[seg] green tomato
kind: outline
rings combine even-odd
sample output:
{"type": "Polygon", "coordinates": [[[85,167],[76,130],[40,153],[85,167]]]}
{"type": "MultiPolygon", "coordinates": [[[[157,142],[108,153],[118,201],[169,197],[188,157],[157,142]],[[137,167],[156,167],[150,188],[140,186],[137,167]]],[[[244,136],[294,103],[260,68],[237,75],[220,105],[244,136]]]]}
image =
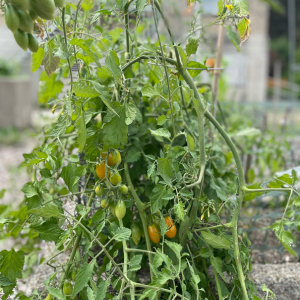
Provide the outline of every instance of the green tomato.
{"type": "Polygon", "coordinates": [[[120,200],[115,207],[115,214],[116,216],[119,220],[123,219],[126,213],[126,206],[124,202],[125,201],[120,200]]]}
{"type": "Polygon", "coordinates": [[[102,195],[102,194],[104,190],[104,188],[99,186],[98,186],[95,188],[95,192],[97,195],[98,196],[102,195]]]}
{"type": "Polygon", "coordinates": [[[104,209],[106,209],[108,206],[107,200],[106,199],[102,199],[101,202],[101,207],[104,209]]]}
{"type": "Polygon", "coordinates": [[[75,282],[76,278],[77,272],[74,268],[72,271],[72,275],[71,276],[73,281],[75,282]]]}
{"type": "Polygon", "coordinates": [[[128,187],[125,185],[124,185],[120,187],[119,190],[122,194],[128,194],[128,187]]]}
{"type": "Polygon", "coordinates": [[[121,159],[121,155],[119,151],[117,150],[113,152],[112,157],[114,164],[120,165],[118,164],[120,164],[122,160],[121,159]]]}
{"type": "Polygon", "coordinates": [[[142,235],[142,231],[140,227],[135,223],[132,223],[131,227],[132,235],[132,239],[136,246],[137,245],[138,245],[140,241],[142,235]]]}
{"type": "Polygon", "coordinates": [[[51,296],[49,293],[45,299],[46,300],[53,300],[52,296],[51,296]]]}
{"type": "Polygon", "coordinates": [[[67,281],[65,281],[63,287],[63,293],[68,296],[72,295],[73,289],[73,287],[71,283],[67,281]]]}

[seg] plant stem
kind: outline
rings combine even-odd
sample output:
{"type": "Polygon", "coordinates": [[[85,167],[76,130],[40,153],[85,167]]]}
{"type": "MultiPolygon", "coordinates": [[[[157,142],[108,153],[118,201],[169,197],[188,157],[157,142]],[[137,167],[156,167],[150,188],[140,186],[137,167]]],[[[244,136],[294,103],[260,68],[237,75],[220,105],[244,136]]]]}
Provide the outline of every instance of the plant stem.
{"type": "Polygon", "coordinates": [[[226,226],[226,224],[222,225],[224,224],[220,225],[219,225],[208,227],[204,227],[192,230],[195,232],[203,231],[207,230],[211,230],[221,228],[225,228],[223,227],[227,228],[231,228],[231,226],[226,226]]]}
{"type": "Polygon", "coordinates": [[[141,249],[131,248],[125,248],[127,249],[124,251],[128,252],[135,252],[144,253],[151,254],[155,255],[155,252],[141,249]]]}
{"type": "Polygon", "coordinates": [[[126,4],[124,8],[124,12],[125,26],[126,44],[126,51],[125,55],[127,63],[129,61],[130,49],[130,45],[129,28],[129,18],[128,9],[133,0],[129,0],[126,4]]]}
{"type": "MultiPolygon", "coordinates": [[[[127,250],[126,252],[127,246],[127,245],[125,240],[122,241],[123,246],[124,262],[123,269],[123,273],[126,274],[127,274],[128,255],[127,250]]],[[[122,292],[124,287],[125,281],[124,277],[123,279],[122,277],[122,281],[121,285],[119,298],[122,299],[122,292]]],[[[123,227],[123,223],[122,220],[119,220],[120,227],[123,227]]]]}
{"type": "MultiPolygon", "coordinates": [[[[75,241],[75,244],[73,248],[69,259],[67,265],[66,269],[60,280],[59,288],[62,289],[64,282],[68,275],[74,259],[76,252],[81,240],[82,234],[82,232],[80,232],[75,241]]],[[[92,192],[89,198],[87,205],[88,208],[91,207],[92,201],[93,203],[94,192],[92,192]]]]}
{"type": "MultiPolygon", "coordinates": [[[[78,2],[75,16],[74,25],[74,33],[75,31],[76,33],[77,22],[78,14],[80,5],[82,1],[83,0],[79,0],[79,2],[78,2]]],[[[77,58],[76,49],[75,45],[73,45],[74,54],[77,68],[79,79],[80,77],[80,72],[77,58]]],[[[73,34],[73,38],[75,37],[75,33],[73,34]]]]}
{"type": "Polygon", "coordinates": [[[238,176],[239,181],[239,185],[237,197],[237,201],[231,223],[232,223],[232,234],[234,246],[234,256],[237,268],[238,276],[242,291],[244,300],[249,300],[248,295],[246,287],[242,264],[241,264],[239,247],[238,242],[238,237],[237,226],[239,215],[241,208],[243,200],[243,189],[245,186],[245,182],[243,170],[241,161],[236,148],[232,141],[220,124],[217,121],[207,110],[205,115],[208,119],[214,126],[219,132],[225,140],[231,151],[235,160],[238,176]]]}
{"type": "Polygon", "coordinates": [[[223,299],[222,294],[220,283],[217,272],[216,271],[214,267],[213,268],[214,274],[216,282],[218,296],[219,298],[219,300],[222,300],[223,299]]]}
{"type": "Polygon", "coordinates": [[[199,101],[198,102],[194,101],[195,111],[196,109],[198,120],[198,127],[199,141],[200,153],[199,157],[200,165],[199,169],[198,178],[195,182],[191,184],[186,186],[186,188],[192,188],[197,185],[199,185],[202,181],[204,174],[206,162],[205,151],[205,142],[204,121],[204,113],[205,109],[203,101],[199,94],[197,89],[194,83],[192,78],[187,71],[180,67],[178,69],[180,73],[189,86],[193,89],[195,99],[199,101]]]}
{"type": "MultiPolygon", "coordinates": [[[[139,198],[135,190],[130,177],[127,161],[124,164],[124,169],[125,175],[129,188],[130,191],[137,205],[137,206],[142,222],[144,234],[146,241],[146,246],[148,251],[149,263],[152,264],[153,260],[153,258],[151,254],[151,244],[150,239],[148,234],[147,223],[146,215],[143,209],[143,204],[139,198]]],[[[153,280],[153,274],[150,268],[150,272],[151,280],[153,280]]]]}
{"type": "MultiPolygon", "coordinates": [[[[62,18],[63,30],[65,42],[67,49],[68,51],[68,45],[66,33],[65,18],[65,8],[63,8],[62,11],[62,18]]],[[[72,70],[69,58],[68,56],[67,60],[69,68],[71,81],[71,91],[72,93],[73,85],[73,79],[72,70]]]]}
{"type": "Polygon", "coordinates": [[[152,0],[152,9],[155,25],[157,36],[159,42],[162,59],[163,64],[166,78],[168,90],[168,96],[171,113],[172,123],[173,130],[173,134],[174,136],[176,135],[175,124],[174,120],[172,104],[170,87],[169,80],[169,76],[166,65],[166,61],[161,42],[160,37],[158,30],[157,17],[156,17],[154,0],[152,0]]]}

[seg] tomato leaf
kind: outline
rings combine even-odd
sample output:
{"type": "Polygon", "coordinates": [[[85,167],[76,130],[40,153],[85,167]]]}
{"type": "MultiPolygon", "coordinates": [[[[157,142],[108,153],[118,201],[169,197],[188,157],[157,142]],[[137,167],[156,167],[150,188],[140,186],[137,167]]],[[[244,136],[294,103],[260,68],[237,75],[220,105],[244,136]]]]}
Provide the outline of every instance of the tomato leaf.
{"type": "Polygon", "coordinates": [[[196,53],[197,50],[200,42],[198,38],[194,38],[190,37],[188,40],[188,42],[186,46],[186,52],[188,56],[189,56],[196,53]]]}
{"type": "Polygon", "coordinates": [[[169,184],[171,184],[171,180],[173,175],[173,171],[172,162],[170,159],[166,158],[159,158],[157,162],[157,170],[159,175],[161,175],[164,180],[169,184]]]}
{"type": "Polygon", "coordinates": [[[220,249],[225,249],[230,250],[231,248],[232,243],[230,241],[223,237],[212,234],[213,233],[203,231],[201,234],[206,243],[213,247],[213,248],[220,249]]]}
{"type": "Polygon", "coordinates": [[[89,263],[85,263],[81,265],[75,279],[74,288],[72,294],[72,298],[76,297],[77,294],[85,287],[88,282],[92,277],[95,260],[92,260],[92,262],[88,264],[89,263]]]}
{"type": "Polygon", "coordinates": [[[39,233],[39,237],[43,240],[48,241],[52,241],[57,242],[63,232],[63,231],[59,226],[58,224],[55,224],[50,221],[48,222],[44,222],[44,223],[40,225],[32,226],[31,228],[39,233]]]}
{"type": "Polygon", "coordinates": [[[166,186],[163,186],[158,184],[158,185],[155,186],[150,195],[151,209],[152,213],[154,213],[161,209],[163,206],[163,197],[168,194],[166,186]]]}

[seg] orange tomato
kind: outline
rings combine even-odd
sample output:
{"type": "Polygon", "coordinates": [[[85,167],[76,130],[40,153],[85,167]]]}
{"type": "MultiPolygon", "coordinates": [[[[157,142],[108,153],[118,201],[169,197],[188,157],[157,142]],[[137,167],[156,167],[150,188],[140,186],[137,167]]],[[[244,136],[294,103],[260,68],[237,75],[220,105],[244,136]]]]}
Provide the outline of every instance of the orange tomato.
{"type": "MultiPolygon", "coordinates": [[[[99,164],[96,167],[96,172],[99,178],[102,180],[105,178],[106,174],[106,167],[105,162],[103,162],[99,164]]],[[[109,175],[108,171],[107,173],[107,177],[109,175]]]]}
{"type": "Polygon", "coordinates": [[[157,244],[158,243],[160,242],[160,237],[161,239],[159,227],[155,224],[154,223],[148,226],[148,233],[150,238],[152,242],[157,244]]]}
{"type": "Polygon", "coordinates": [[[215,62],[214,58],[208,58],[206,62],[206,66],[212,68],[214,68],[215,64],[215,62]]]}
{"type": "Polygon", "coordinates": [[[167,216],[169,217],[165,217],[165,222],[168,228],[168,230],[166,234],[166,236],[170,238],[174,238],[176,236],[177,230],[177,229],[171,217],[167,216]]]}
{"type": "MultiPolygon", "coordinates": [[[[110,153],[108,157],[107,162],[108,166],[113,166],[114,164],[113,157],[111,153],[110,153]]],[[[102,152],[101,154],[101,158],[104,159],[107,157],[107,152],[102,152]]]]}

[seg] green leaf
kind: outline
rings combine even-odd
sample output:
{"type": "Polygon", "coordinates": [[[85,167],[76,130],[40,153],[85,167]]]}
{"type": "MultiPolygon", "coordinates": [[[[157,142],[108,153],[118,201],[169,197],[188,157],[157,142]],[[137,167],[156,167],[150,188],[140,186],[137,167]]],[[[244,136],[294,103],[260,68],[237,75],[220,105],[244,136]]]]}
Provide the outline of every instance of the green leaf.
{"type": "Polygon", "coordinates": [[[258,136],[262,134],[261,130],[260,130],[256,128],[246,128],[244,129],[243,129],[230,135],[231,136],[239,137],[242,136],[250,137],[254,136],[258,136]]]}
{"type": "Polygon", "coordinates": [[[161,209],[163,206],[163,202],[162,198],[167,195],[167,191],[166,187],[158,184],[158,185],[155,186],[150,195],[151,210],[153,214],[154,213],[161,209]]]}
{"type": "Polygon", "coordinates": [[[263,1],[268,3],[269,5],[270,3],[271,8],[275,11],[281,14],[284,14],[285,13],[285,9],[283,5],[277,0],[263,0],[263,1]]]}
{"type": "Polygon", "coordinates": [[[83,263],[79,269],[78,273],[77,273],[72,294],[72,298],[76,297],[77,294],[86,286],[90,279],[92,279],[93,270],[95,262],[95,260],[92,260],[92,262],[88,264],[89,263],[83,263]]]}
{"type": "Polygon", "coordinates": [[[110,51],[106,58],[105,62],[107,67],[108,67],[111,72],[112,75],[119,84],[122,85],[122,71],[121,71],[119,59],[115,51],[110,51]]]}
{"type": "Polygon", "coordinates": [[[289,232],[284,230],[283,223],[281,220],[280,223],[277,222],[270,226],[274,231],[279,241],[281,242],[285,249],[293,255],[297,257],[298,257],[298,255],[292,248],[293,242],[294,244],[293,235],[289,232]]]}
{"type": "Polygon", "coordinates": [[[127,228],[123,227],[119,227],[116,231],[115,236],[114,234],[114,239],[118,241],[124,241],[129,240],[129,239],[131,235],[131,230],[127,228]]]}
{"type": "Polygon", "coordinates": [[[147,86],[143,87],[141,91],[143,96],[150,97],[150,98],[154,96],[160,96],[160,92],[158,91],[158,87],[156,86],[154,87],[150,86],[147,86]]]}
{"type": "Polygon", "coordinates": [[[67,127],[71,125],[71,120],[69,116],[66,113],[62,115],[61,114],[55,126],[52,131],[48,134],[48,136],[57,137],[64,134],[66,131],[67,127]]]}
{"type": "Polygon", "coordinates": [[[219,0],[218,3],[218,15],[221,15],[223,11],[224,6],[223,1],[224,0],[219,0]]]}
{"type": "Polygon", "coordinates": [[[125,114],[126,116],[125,121],[126,125],[128,125],[132,124],[136,117],[137,112],[137,108],[134,104],[130,103],[131,104],[125,104],[125,114]]]}
{"type": "Polygon", "coordinates": [[[33,182],[29,182],[27,183],[23,186],[22,190],[27,198],[30,198],[36,195],[39,195],[38,192],[37,188],[34,186],[33,182]]]}
{"type": "Polygon", "coordinates": [[[101,281],[98,286],[98,287],[95,300],[103,300],[106,296],[107,289],[109,282],[110,281],[101,281]]]}
{"type": "Polygon", "coordinates": [[[209,249],[211,248],[206,247],[208,248],[201,248],[200,251],[200,256],[205,257],[203,258],[208,258],[212,256],[213,254],[211,250],[209,249]]]}
{"type": "Polygon", "coordinates": [[[37,71],[40,67],[42,63],[45,53],[43,49],[44,48],[39,48],[37,52],[32,54],[31,71],[32,72],[33,72],[37,71]]]}
{"type": "Polygon", "coordinates": [[[63,85],[63,83],[57,78],[59,74],[52,73],[49,79],[45,71],[41,73],[38,95],[40,104],[41,103],[47,103],[47,101],[51,98],[56,98],[58,94],[62,91],[63,85]]]}
{"type": "Polygon", "coordinates": [[[126,117],[125,108],[125,107],[121,105],[122,104],[118,102],[114,102],[113,104],[112,102],[112,107],[116,112],[119,116],[117,116],[112,112],[108,112],[104,119],[105,124],[102,130],[103,135],[103,139],[102,141],[107,147],[118,148],[122,145],[126,144],[127,142],[128,127],[125,122],[126,117]]]}
{"type": "Polygon", "coordinates": [[[136,2],[136,6],[139,13],[141,13],[148,4],[148,0],[137,0],[136,2]]]}
{"type": "Polygon", "coordinates": [[[60,239],[59,238],[64,231],[60,228],[58,224],[55,224],[50,221],[48,222],[44,222],[43,224],[35,226],[32,226],[31,228],[39,233],[39,237],[43,240],[48,241],[52,241],[56,242],[60,239]]]}
{"type": "Polygon", "coordinates": [[[213,248],[220,249],[225,249],[230,250],[232,245],[231,241],[230,241],[223,237],[212,234],[213,233],[203,231],[201,234],[206,243],[213,247],[213,248]]]}
{"type": "MultiPolygon", "coordinates": [[[[192,61],[190,61],[187,65],[188,68],[194,68],[207,70],[207,66],[204,65],[198,62],[192,61]]],[[[191,77],[195,77],[203,71],[201,70],[196,70],[188,69],[188,71],[191,76],[191,77]]]]}
{"type": "Polygon", "coordinates": [[[166,158],[159,158],[157,162],[157,170],[159,175],[161,175],[164,180],[169,184],[171,184],[172,179],[173,175],[172,161],[170,159],[166,158]]]}
{"type": "Polygon", "coordinates": [[[181,254],[180,254],[182,250],[182,246],[180,244],[166,240],[165,241],[165,242],[175,254],[179,261],[181,258],[181,254]]]}
{"type": "Polygon", "coordinates": [[[47,286],[46,287],[50,295],[58,299],[59,300],[65,300],[66,298],[66,297],[60,289],[55,288],[47,286]]]}
{"type": "Polygon", "coordinates": [[[78,97],[93,98],[98,96],[99,94],[99,92],[95,90],[94,86],[91,86],[85,83],[87,82],[75,82],[74,86],[73,87],[73,91],[76,95],[78,97]]]}
{"type": "Polygon", "coordinates": [[[62,216],[59,211],[56,205],[48,204],[39,208],[34,208],[28,211],[28,214],[32,214],[38,216],[48,218],[54,217],[58,218],[62,216]]]}
{"type": "Polygon", "coordinates": [[[76,177],[75,174],[77,167],[74,163],[69,163],[68,165],[63,167],[62,169],[61,176],[66,184],[70,192],[74,193],[78,191],[78,188],[77,183],[79,179],[79,177],[76,177]]]}
{"type": "Polygon", "coordinates": [[[188,260],[186,260],[187,264],[188,264],[189,268],[192,278],[191,282],[195,290],[198,291],[198,283],[200,282],[200,278],[199,276],[195,274],[194,268],[191,266],[188,260]]]}
{"type": "Polygon", "coordinates": [[[82,111],[82,115],[81,116],[78,120],[76,124],[76,127],[78,131],[78,135],[77,140],[78,144],[79,152],[83,152],[84,147],[85,147],[87,135],[86,132],[86,127],[84,117],[84,111],[82,111]]]}
{"type": "Polygon", "coordinates": [[[141,151],[139,149],[135,148],[130,148],[130,149],[127,154],[127,162],[135,162],[139,160],[141,156],[141,151]]]}
{"type": "Polygon", "coordinates": [[[129,267],[130,271],[136,271],[140,269],[141,267],[141,263],[143,256],[144,255],[136,255],[130,260],[129,267]]]}
{"type": "Polygon", "coordinates": [[[164,115],[162,115],[158,117],[157,120],[157,124],[160,126],[164,125],[168,120],[166,116],[164,115]]]}
{"type": "Polygon", "coordinates": [[[12,281],[3,275],[0,275],[0,287],[4,287],[13,285],[14,287],[16,284],[16,282],[12,281]]]}
{"type": "Polygon", "coordinates": [[[161,236],[163,236],[167,233],[168,229],[167,225],[163,216],[162,218],[161,216],[160,221],[160,232],[161,236]]]}
{"type": "Polygon", "coordinates": [[[237,28],[240,34],[241,39],[244,35],[245,37],[246,32],[248,28],[248,24],[245,18],[244,18],[237,24],[237,28]]]}
{"type": "Polygon", "coordinates": [[[174,206],[174,211],[178,218],[183,221],[184,219],[184,205],[180,200],[178,204],[177,202],[174,206]]]}
{"type": "Polygon", "coordinates": [[[292,179],[289,174],[285,174],[281,176],[273,179],[273,180],[268,183],[268,186],[271,188],[281,188],[284,184],[291,185],[293,180],[292,179]]]}
{"type": "Polygon", "coordinates": [[[237,34],[232,28],[231,26],[225,26],[225,28],[227,32],[229,38],[234,46],[237,50],[237,51],[241,51],[240,50],[239,42],[240,44],[239,38],[237,34]]]}
{"type": "Polygon", "coordinates": [[[86,54],[97,64],[97,66],[101,68],[101,65],[97,56],[91,49],[91,47],[94,41],[92,40],[94,39],[89,39],[85,40],[83,39],[73,38],[70,42],[71,45],[73,45],[81,47],[86,54]]]}
{"type": "Polygon", "coordinates": [[[0,192],[0,199],[2,199],[4,197],[6,190],[7,189],[1,189],[0,192]]]}
{"type": "Polygon", "coordinates": [[[45,69],[46,74],[47,72],[48,77],[50,77],[53,72],[58,68],[60,62],[60,58],[56,56],[53,55],[53,50],[50,46],[48,50],[45,54],[41,64],[44,65],[45,69]]]}
{"type": "Polygon", "coordinates": [[[17,251],[17,252],[13,249],[9,251],[8,250],[4,250],[0,252],[0,271],[2,276],[15,283],[17,278],[22,278],[22,272],[24,264],[24,258],[25,256],[23,251],[17,251]]]}
{"type": "Polygon", "coordinates": [[[105,85],[109,83],[112,79],[113,78],[111,72],[107,66],[102,66],[101,68],[97,68],[97,76],[101,83],[105,85]]]}
{"type": "Polygon", "coordinates": [[[186,46],[186,52],[188,56],[189,56],[196,53],[197,50],[199,45],[200,41],[198,38],[194,38],[190,37],[188,40],[188,42],[186,46]]]}
{"type": "Polygon", "coordinates": [[[210,259],[212,265],[215,271],[220,275],[222,279],[226,282],[225,278],[224,277],[222,270],[222,261],[220,257],[217,257],[211,256],[210,259]]]}
{"type": "Polygon", "coordinates": [[[163,128],[159,128],[161,129],[153,130],[150,129],[151,134],[159,137],[164,137],[168,139],[172,136],[171,135],[170,133],[167,129],[163,128]]]}
{"type": "Polygon", "coordinates": [[[241,16],[247,16],[249,14],[248,9],[248,8],[247,4],[245,0],[234,0],[233,5],[236,15],[237,14],[241,16]]]}

